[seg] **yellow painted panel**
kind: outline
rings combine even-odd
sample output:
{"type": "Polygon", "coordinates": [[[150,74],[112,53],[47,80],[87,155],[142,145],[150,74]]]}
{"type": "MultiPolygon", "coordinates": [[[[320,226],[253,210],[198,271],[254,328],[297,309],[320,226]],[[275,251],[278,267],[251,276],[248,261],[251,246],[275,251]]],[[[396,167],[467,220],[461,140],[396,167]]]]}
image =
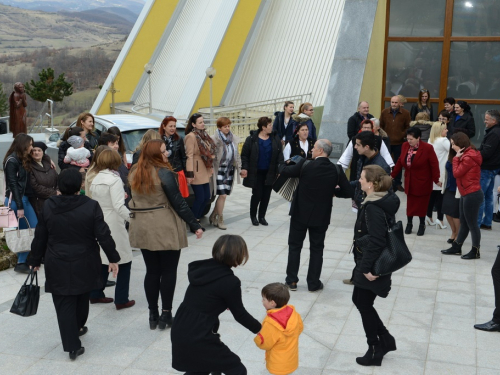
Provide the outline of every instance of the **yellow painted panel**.
{"type": "MultiPolygon", "coordinates": [[[[236,8],[228,28],[213,62],[213,66],[216,70],[216,74],[213,80],[213,106],[219,105],[231,77],[256,15],[262,0],[240,0],[236,8]]],[[[195,105],[193,106],[194,110],[205,107],[209,107],[210,101],[209,79],[207,78],[201,90],[195,105]]]]}
{"type": "MultiPolygon", "coordinates": [[[[147,16],[119,70],[115,77],[115,89],[120,91],[114,95],[116,103],[129,101],[144,71],[144,65],[149,62],[178,3],[178,0],[156,0],[152,6],[147,16]]],[[[108,92],[96,114],[110,114],[111,94],[108,92]]]]}
{"type": "Polygon", "coordinates": [[[382,100],[383,81],[383,71],[385,40],[386,10],[387,0],[379,0],[375,18],[373,30],[370,43],[367,62],[364,74],[362,87],[360,95],[359,101],[368,101],[370,105],[370,113],[378,118],[381,111],[380,104],[382,100]]]}

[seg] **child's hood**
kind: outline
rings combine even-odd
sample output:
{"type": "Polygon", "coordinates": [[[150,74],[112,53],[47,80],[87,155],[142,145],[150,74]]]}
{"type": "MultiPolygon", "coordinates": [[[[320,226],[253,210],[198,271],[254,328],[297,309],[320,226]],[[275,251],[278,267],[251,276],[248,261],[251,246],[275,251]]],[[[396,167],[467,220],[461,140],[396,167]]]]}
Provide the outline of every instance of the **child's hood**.
{"type": "Polygon", "coordinates": [[[300,329],[300,324],[301,320],[300,316],[292,305],[286,305],[283,307],[278,309],[274,309],[268,310],[267,316],[269,317],[268,321],[272,324],[278,329],[288,336],[293,335],[297,329],[300,329]]]}

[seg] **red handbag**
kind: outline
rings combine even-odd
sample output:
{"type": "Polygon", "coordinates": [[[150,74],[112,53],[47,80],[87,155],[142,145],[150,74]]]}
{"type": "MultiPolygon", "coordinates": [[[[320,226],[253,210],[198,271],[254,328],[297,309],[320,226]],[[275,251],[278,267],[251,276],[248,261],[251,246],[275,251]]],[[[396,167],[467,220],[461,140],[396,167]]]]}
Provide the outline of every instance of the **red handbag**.
{"type": "Polygon", "coordinates": [[[187,182],[184,171],[182,170],[178,172],[177,171],[178,177],[178,181],[179,189],[183,198],[185,198],[189,197],[189,191],[187,182]]]}

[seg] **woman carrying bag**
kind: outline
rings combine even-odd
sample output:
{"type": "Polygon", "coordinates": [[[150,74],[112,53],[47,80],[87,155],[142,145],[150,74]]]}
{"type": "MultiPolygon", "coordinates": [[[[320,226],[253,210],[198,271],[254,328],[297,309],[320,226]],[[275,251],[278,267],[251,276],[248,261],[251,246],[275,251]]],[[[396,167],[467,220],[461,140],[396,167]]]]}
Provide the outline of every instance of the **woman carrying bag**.
{"type": "Polygon", "coordinates": [[[376,261],[387,246],[387,240],[388,226],[395,222],[395,216],[400,204],[399,198],[393,193],[388,191],[392,185],[392,179],[380,166],[370,165],[363,168],[360,180],[361,188],[366,195],[359,210],[354,230],[354,248],[356,265],[353,280],[354,287],[352,300],[360,312],[369,348],[364,356],[356,358],[357,363],[364,366],[380,366],[384,355],[390,351],[396,350],[395,339],[387,330],[374,307],[375,298],[379,296],[383,298],[387,297],[391,288],[391,274],[376,276],[371,273],[376,261]],[[365,245],[361,247],[356,241],[362,238],[365,245]]]}

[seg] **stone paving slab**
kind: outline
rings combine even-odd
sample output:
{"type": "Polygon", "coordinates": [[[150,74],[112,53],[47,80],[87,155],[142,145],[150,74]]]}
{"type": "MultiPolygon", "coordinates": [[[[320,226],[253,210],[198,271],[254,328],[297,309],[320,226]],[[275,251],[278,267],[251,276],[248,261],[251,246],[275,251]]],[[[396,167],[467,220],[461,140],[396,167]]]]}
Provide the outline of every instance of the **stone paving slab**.
{"type": "MultiPolygon", "coordinates": [[[[360,367],[354,359],[366,351],[366,342],[359,314],[351,302],[352,287],[341,282],[351,274],[353,263],[350,251],[355,215],[350,208],[350,201],[334,199],[332,221],[326,236],[322,280],[326,288],[320,293],[308,293],[305,281],[307,272],[309,243],[307,237],[302,254],[298,290],[292,293],[291,302],[304,319],[304,331],[300,339],[300,367],[294,374],[302,375],[373,374],[461,374],[496,375],[500,373],[500,334],[475,331],[472,324],[485,322],[491,318],[494,306],[494,297],[490,271],[497,253],[499,224],[494,223],[494,231],[482,231],[481,260],[465,261],[458,257],[442,256],[440,250],[445,247],[451,231],[427,227],[425,236],[407,235],[406,240],[415,258],[408,266],[394,274],[391,294],[385,299],[377,298],[375,305],[383,321],[396,338],[398,350],[387,355],[381,367],[360,367]]],[[[121,374],[125,375],[180,374],[171,367],[171,347],[169,331],[149,330],[147,305],[143,289],[145,267],[140,252],[134,252],[131,277],[130,298],[136,300],[136,306],[116,312],[113,305],[91,305],[88,323],[89,333],[81,338],[87,353],[72,362],[62,350],[51,294],[42,293],[38,314],[29,318],[22,318],[9,313],[10,306],[25,277],[10,270],[0,272],[0,374],[82,374],[121,374]]],[[[228,231],[222,231],[207,225],[207,231],[200,241],[189,235],[189,248],[183,249],[178,270],[178,280],[174,301],[174,313],[182,300],[188,284],[186,272],[189,262],[210,257],[213,243],[220,235],[228,233],[242,235],[250,248],[250,262],[234,270],[242,283],[243,300],[249,312],[261,320],[265,315],[260,296],[261,289],[267,282],[284,281],[287,258],[288,217],[289,203],[273,193],[267,217],[269,227],[253,227],[247,214],[251,191],[238,185],[228,199],[225,214],[228,231]]],[[[235,322],[230,312],[221,314],[220,332],[223,341],[241,357],[251,375],[266,374],[264,352],[255,347],[251,333],[235,322]]],[[[402,202],[398,218],[405,222],[406,197],[398,192],[402,202]]],[[[41,270],[38,281],[43,285],[45,273],[41,270]]],[[[115,288],[108,288],[105,293],[112,297],[115,288]]],[[[470,238],[463,247],[470,246],[470,238]]]]}

